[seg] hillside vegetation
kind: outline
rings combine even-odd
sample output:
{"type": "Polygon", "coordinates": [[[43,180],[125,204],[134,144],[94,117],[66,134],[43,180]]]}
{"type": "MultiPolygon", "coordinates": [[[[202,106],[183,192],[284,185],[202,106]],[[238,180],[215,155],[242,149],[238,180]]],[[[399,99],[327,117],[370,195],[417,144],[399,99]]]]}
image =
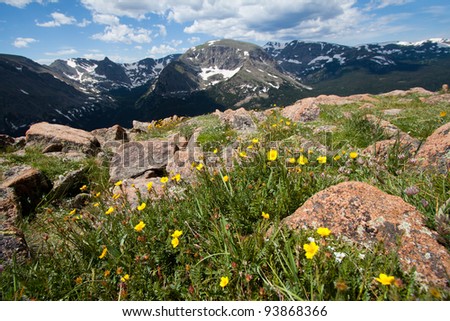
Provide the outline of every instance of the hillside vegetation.
{"type": "Polygon", "coordinates": [[[441,245],[450,250],[450,225],[448,201],[450,197],[450,174],[419,167],[415,149],[406,149],[398,137],[388,137],[382,127],[368,120],[367,114],[374,115],[393,124],[421,144],[438,128],[450,121],[450,101],[446,99],[432,101],[427,94],[409,92],[404,95],[374,96],[370,107],[363,100],[338,105],[321,103],[318,118],[307,122],[295,121],[283,115],[283,108],[274,108],[253,119],[255,126],[252,130],[238,130],[215,114],[154,123],[134,137],[136,141],[167,138],[179,133],[188,140],[194,138],[204,154],[188,167],[188,174],[167,171],[148,181],[144,192],[129,179],[109,181],[110,149],[94,157],[64,162],[43,152],[39,147],[9,148],[0,154],[0,173],[17,164],[32,165],[53,180],[71,170],[85,168],[87,175],[76,187],[76,194],[88,194],[81,206],[74,207],[73,197],[53,199],[44,197],[34,212],[20,223],[32,255],[28,258],[1,262],[0,282],[1,300],[449,300],[448,287],[425,284],[416,278],[414,271],[403,269],[395,248],[388,248],[381,242],[370,247],[347,240],[324,225],[322,229],[289,229],[282,222],[315,194],[341,182],[352,181],[365,182],[414,206],[425,218],[426,226],[436,234],[441,245]],[[387,138],[394,139],[383,159],[364,149],[387,138]],[[135,201],[128,197],[134,187],[135,201]],[[216,159],[215,166],[206,161],[211,158],[216,159]]]}

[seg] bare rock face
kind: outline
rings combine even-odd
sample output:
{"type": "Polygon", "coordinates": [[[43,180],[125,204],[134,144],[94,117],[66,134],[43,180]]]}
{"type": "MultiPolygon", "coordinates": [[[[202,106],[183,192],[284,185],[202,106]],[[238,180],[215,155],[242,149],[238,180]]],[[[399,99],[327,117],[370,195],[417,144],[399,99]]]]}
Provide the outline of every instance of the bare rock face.
{"type": "Polygon", "coordinates": [[[176,146],[173,141],[159,140],[148,140],[150,141],[133,142],[129,142],[122,145],[118,148],[113,157],[110,164],[110,177],[111,181],[115,181],[132,178],[136,178],[152,172],[162,172],[166,167],[176,150],[176,146]]]}
{"type": "Polygon", "coordinates": [[[291,229],[315,229],[319,227],[327,227],[336,235],[360,245],[370,247],[380,241],[385,243],[386,249],[397,250],[403,268],[407,270],[416,268],[419,280],[442,286],[448,286],[447,282],[450,271],[450,255],[445,248],[436,241],[438,235],[425,227],[423,217],[413,206],[405,202],[399,197],[393,196],[383,192],[377,188],[362,182],[344,182],[326,189],[314,195],[290,216],[281,221],[291,229]],[[396,246],[398,238],[401,242],[399,247],[396,246]]]}
{"type": "Polygon", "coordinates": [[[52,184],[46,176],[42,172],[29,166],[22,165],[12,167],[5,171],[3,175],[5,180],[0,185],[0,187],[9,187],[13,188],[20,201],[23,215],[26,215],[33,211],[40,202],[43,196],[47,194],[52,189],[52,184]]]}
{"type": "Polygon", "coordinates": [[[54,124],[50,124],[46,122],[40,122],[42,123],[33,124],[26,133],[27,145],[39,145],[45,148],[50,145],[50,150],[55,151],[56,146],[64,152],[76,151],[80,151],[86,154],[95,155],[99,152],[100,145],[97,139],[90,133],[83,130],[77,129],[62,125],[54,124]]]}
{"type": "Polygon", "coordinates": [[[23,259],[29,256],[28,249],[23,233],[18,229],[16,228],[17,224],[21,218],[21,209],[19,201],[12,188],[8,188],[0,187],[0,262],[9,262],[14,255],[19,262],[23,259]]]}
{"type": "Polygon", "coordinates": [[[431,167],[435,169],[441,173],[448,173],[450,170],[450,122],[438,128],[432,135],[427,138],[425,142],[421,147],[417,154],[418,161],[421,161],[421,165],[425,167],[431,167]]]}

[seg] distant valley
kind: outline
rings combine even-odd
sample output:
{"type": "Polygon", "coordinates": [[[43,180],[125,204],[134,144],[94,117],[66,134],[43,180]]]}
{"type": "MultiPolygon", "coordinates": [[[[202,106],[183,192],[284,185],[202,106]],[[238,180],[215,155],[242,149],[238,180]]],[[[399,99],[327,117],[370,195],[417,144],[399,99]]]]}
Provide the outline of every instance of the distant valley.
{"type": "Polygon", "coordinates": [[[301,98],[323,94],[349,95],[359,93],[369,93],[376,94],[396,89],[405,89],[418,86],[435,91],[449,81],[450,61],[450,41],[445,39],[432,39],[416,43],[399,42],[379,44],[370,44],[352,47],[329,43],[293,41],[285,43],[271,42],[262,47],[249,43],[225,39],[213,41],[191,48],[183,54],[172,55],[158,59],[147,58],[134,63],[124,64],[116,63],[107,58],[101,61],[79,58],[55,61],[47,67],[21,56],[0,54],[0,132],[16,136],[24,134],[30,124],[40,121],[55,122],[89,130],[112,125],[116,123],[129,127],[132,120],[150,120],[174,115],[192,116],[229,108],[265,109],[274,104],[287,105],[301,98]]]}

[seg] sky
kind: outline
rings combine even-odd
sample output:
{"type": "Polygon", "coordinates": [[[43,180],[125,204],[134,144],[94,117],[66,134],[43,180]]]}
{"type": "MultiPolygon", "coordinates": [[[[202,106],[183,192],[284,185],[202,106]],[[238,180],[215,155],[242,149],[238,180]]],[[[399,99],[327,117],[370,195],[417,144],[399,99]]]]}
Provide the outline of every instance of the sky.
{"type": "Polygon", "coordinates": [[[159,58],[174,53],[183,53],[189,48],[214,39],[230,38],[262,45],[270,41],[287,42],[292,40],[313,41],[323,41],[348,45],[395,41],[419,41],[431,38],[450,38],[450,4],[447,0],[216,0],[51,0],[0,0],[0,52],[24,56],[43,64],[50,64],[53,60],[79,57],[101,60],[106,56],[116,62],[134,62],[148,57],[159,58]]]}

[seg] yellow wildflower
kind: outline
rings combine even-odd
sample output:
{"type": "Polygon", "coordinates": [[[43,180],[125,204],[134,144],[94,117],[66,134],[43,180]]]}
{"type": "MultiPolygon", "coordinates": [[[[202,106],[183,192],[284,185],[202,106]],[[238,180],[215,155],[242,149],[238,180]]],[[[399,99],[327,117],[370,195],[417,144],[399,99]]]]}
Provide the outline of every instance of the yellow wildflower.
{"type": "Polygon", "coordinates": [[[95,207],[99,207],[100,205],[100,203],[96,202],[98,203],[94,203],[93,206],[95,207]]]}
{"type": "Polygon", "coordinates": [[[203,169],[204,165],[201,163],[197,165],[196,168],[197,170],[201,171],[203,169]]]}
{"type": "Polygon", "coordinates": [[[218,153],[218,149],[216,147],[213,151],[214,154],[217,154],[218,153]]]}
{"type": "Polygon", "coordinates": [[[308,152],[308,154],[312,154],[315,152],[313,150],[309,149],[308,152]]]}
{"type": "Polygon", "coordinates": [[[175,248],[179,245],[179,239],[177,238],[173,238],[171,242],[171,243],[174,249],[175,248]]]}
{"type": "Polygon", "coordinates": [[[101,194],[101,192],[97,192],[95,195],[95,197],[99,197],[101,194]]]}
{"type": "Polygon", "coordinates": [[[102,252],[100,256],[99,255],[99,259],[103,259],[106,255],[108,251],[107,248],[108,247],[104,247],[102,252]]]}
{"type": "Polygon", "coordinates": [[[221,277],[220,284],[221,287],[223,288],[228,285],[229,281],[229,278],[227,277],[221,277]]]}
{"type": "Polygon", "coordinates": [[[287,121],[285,122],[287,126],[290,126],[291,124],[291,122],[289,121],[287,121]]]}
{"type": "Polygon", "coordinates": [[[112,207],[108,207],[110,208],[104,213],[107,215],[108,215],[114,212],[115,208],[114,210],[114,207],[110,206],[112,207]]]}
{"type": "Polygon", "coordinates": [[[80,187],[80,191],[86,191],[87,190],[87,186],[86,185],[82,185],[84,186],[80,187]]]}
{"type": "Polygon", "coordinates": [[[82,279],[80,276],[75,279],[75,283],[78,285],[82,283],[82,279]]]}
{"type": "Polygon", "coordinates": [[[247,155],[245,151],[241,151],[239,154],[239,156],[244,158],[248,156],[247,155]]]}
{"type": "Polygon", "coordinates": [[[323,237],[328,236],[329,236],[331,232],[328,228],[324,227],[320,227],[317,229],[317,233],[323,237]]]}
{"type": "Polygon", "coordinates": [[[223,180],[224,182],[228,182],[229,181],[229,177],[230,176],[227,175],[223,176],[223,180]]]}
{"type": "Polygon", "coordinates": [[[123,277],[121,277],[120,281],[123,282],[127,282],[130,278],[129,274],[124,275],[123,277]]]}
{"type": "Polygon", "coordinates": [[[137,232],[141,232],[146,225],[143,221],[140,221],[134,228],[137,232]]]}
{"type": "Polygon", "coordinates": [[[141,205],[137,206],[137,210],[141,211],[145,209],[146,207],[146,203],[144,202],[142,202],[141,205]]]}
{"type": "Polygon", "coordinates": [[[319,248],[319,246],[314,242],[310,242],[309,244],[305,244],[304,243],[303,248],[306,252],[305,255],[307,259],[312,259],[317,252],[318,252],[319,248]]]}
{"type": "Polygon", "coordinates": [[[147,182],[147,190],[150,191],[151,190],[153,186],[153,182],[149,182],[148,184],[147,182]]]}
{"type": "Polygon", "coordinates": [[[445,117],[447,114],[447,112],[445,111],[441,111],[440,113],[440,117],[445,117]]]}
{"type": "Polygon", "coordinates": [[[267,159],[270,161],[275,161],[277,159],[278,155],[278,154],[277,150],[275,150],[271,149],[268,153],[267,155],[267,159]]]}
{"type": "Polygon", "coordinates": [[[336,161],[337,161],[342,157],[340,155],[336,155],[332,158],[336,161]]]}
{"type": "Polygon", "coordinates": [[[184,233],[180,230],[175,230],[173,234],[171,236],[174,238],[178,238],[184,233]]]}
{"type": "Polygon", "coordinates": [[[115,200],[117,200],[121,195],[118,193],[114,193],[116,194],[113,194],[112,198],[115,200]]]}
{"type": "Polygon", "coordinates": [[[124,181],[120,180],[118,181],[113,185],[118,186],[120,186],[124,183],[122,182],[124,181]]]}
{"type": "Polygon", "coordinates": [[[247,149],[251,149],[249,150],[253,149],[253,145],[249,145],[248,147],[247,145],[247,149]]]}
{"type": "Polygon", "coordinates": [[[317,159],[317,161],[321,164],[325,164],[327,161],[327,157],[325,156],[319,156],[317,159]]]}
{"type": "Polygon", "coordinates": [[[70,214],[68,215],[74,215],[75,214],[77,210],[75,209],[74,209],[68,213],[70,214]]]}
{"type": "Polygon", "coordinates": [[[269,219],[270,217],[269,213],[266,213],[263,211],[261,216],[265,219],[269,219]]]}
{"type": "Polygon", "coordinates": [[[277,124],[273,124],[271,125],[273,128],[277,127],[277,124]]]}
{"type": "Polygon", "coordinates": [[[305,165],[309,162],[308,161],[307,157],[306,157],[302,155],[301,154],[297,161],[300,165],[305,165]]]}
{"type": "Polygon", "coordinates": [[[123,268],[122,267],[118,267],[116,270],[116,274],[119,275],[121,275],[123,272],[123,268]]]}
{"type": "Polygon", "coordinates": [[[290,157],[288,161],[290,161],[288,162],[292,164],[296,163],[296,159],[293,157],[291,159],[290,157]]]}
{"type": "Polygon", "coordinates": [[[111,271],[110,270],[106,270],[104,273],[104,277],[108,277],[110,275],[111,271]]]}
{"type": "Polygon", "coordinates": [[[253,144],[255,144],[259,143],[259,139],[257,138],[253,138],[252,141],[253,144]]]}
{"type": "Polygon", "coordinates": [[[383,273],[380,273],[379,277],[374,279],[383,285],[391,285],[395,281],[395,277],[393,276],[389,276],[383,273]]]}
{"type": "Polygon", "coordinates": [[[172,177],[171,180],[176,180],[174,181],[179,182],[181,179],[181,175],[178,173],[172,177]]]}
{"type": "Polygon", "coordinates": [[[357,158],[358,157],[358,153],[356,152],[350,152],[349,155],[350,158],[353,159],[357,158]]]}
{"type": "Polygon", "coordinates": [[[166,177],[162,177],[160,180],[160,182],[164,184],[168,182],[169,178],[168,180],[168,177],[164,176],[166,177]]]}

